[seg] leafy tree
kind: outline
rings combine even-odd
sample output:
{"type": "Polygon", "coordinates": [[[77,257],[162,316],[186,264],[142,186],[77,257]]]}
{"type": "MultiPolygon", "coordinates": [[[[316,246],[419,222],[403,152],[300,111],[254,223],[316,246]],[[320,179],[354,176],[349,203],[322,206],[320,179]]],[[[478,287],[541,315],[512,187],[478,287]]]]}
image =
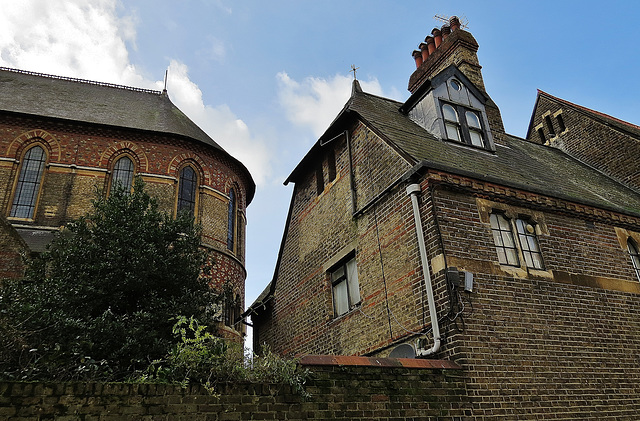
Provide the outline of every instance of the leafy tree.
{"type": "Polygon", "coordinates": [[[143,182],[137,179],[132,192],[117,188],[108,198],[100,197],[93,202],[93,209],[89,214],[67,225],[56,237],[46,252],[31,261],[25,281],[5,282],[0,293],[0,334],[4,338],[0,344],[0,372],[15,378],[88,379],[120,380],[136,370],[144,369],[151,361],[165,356],[176,342],[171,329],[178,314],[207,321],[208,310],[218,297],[210,290],[202,271],[207,258],[200,246],[200,231],[189,214],[180,214],[175,219],[159,210],[155,201],[145,192],[143,182]]]}

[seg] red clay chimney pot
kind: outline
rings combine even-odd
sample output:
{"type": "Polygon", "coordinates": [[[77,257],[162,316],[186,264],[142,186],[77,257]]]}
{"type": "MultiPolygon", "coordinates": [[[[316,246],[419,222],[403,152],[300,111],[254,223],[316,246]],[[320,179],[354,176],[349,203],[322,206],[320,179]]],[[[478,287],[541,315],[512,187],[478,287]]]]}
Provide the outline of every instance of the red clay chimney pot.
{"type": "Polygon", "coordinates": [[[454,31],[460,29],[461,25],[460,21],[457,16],[451,16],[449,20],[449,24],[451,28],[451,31],[454,31]]]}
{"type": "Polygon", "coordinates": [[[428,57],[430,53],[429,54],[428,48],[428,44],[424,42],[422,43],[420,43],[419,47],[422,54],[422,60],[425,61],[428,57]]]}
{"type": "Polygon", "coordinates": [[[428,49],[428,53],[431,54],[436,50],[435,40],[434,39],[432,36],[427,36],[425,39],[428,49]]]}
{"type": "Polygon", "coordinates": [[[431,32],[432,36],[433,35],[435,42],[435,47],[438,48],[442,41],[442,37],[441,32],[438,28],[434,28],[431,32]]]}
{"type": "Polygon", "coordinates": [[[416,64],[416,68],[419,68],[423,62],[423,57],[422,52],[418,50],[414,50],[412,53],[412,55],[414,59],[416,64]]]}

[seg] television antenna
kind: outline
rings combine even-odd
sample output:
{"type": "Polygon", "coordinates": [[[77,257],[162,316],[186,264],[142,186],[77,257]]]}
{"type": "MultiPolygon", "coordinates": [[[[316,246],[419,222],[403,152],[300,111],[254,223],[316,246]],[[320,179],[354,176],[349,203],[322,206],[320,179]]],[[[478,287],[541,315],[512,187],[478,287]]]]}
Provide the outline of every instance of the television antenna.
{"type": "MultiPolygon", "coordinates": [[[[460,26],[463,30],[468,28],[469,20],[465,17],[467,16],[461,16],[463,17],[458,17],[458,18],[460,22],[460,26]]],[[[448,24],[451,16],[447,17],[446,15],[442,15],[436,14],[435,16],[434,14],[434,19],[438,20],[446,24],[448,24]]]]}

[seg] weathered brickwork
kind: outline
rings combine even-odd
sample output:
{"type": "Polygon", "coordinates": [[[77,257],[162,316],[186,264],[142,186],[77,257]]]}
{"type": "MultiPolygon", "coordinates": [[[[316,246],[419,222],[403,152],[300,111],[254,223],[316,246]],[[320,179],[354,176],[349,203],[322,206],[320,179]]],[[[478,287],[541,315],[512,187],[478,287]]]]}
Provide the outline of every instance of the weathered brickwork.
{"type": "Polygon", "coordinates": [[[466,421],[472,419],[465,416],[468,405],[463,377],[458,369],[390,367],[372,367],[361,365],[306,365],[313,373],[305,388],[312,395],[306,401],[293,392],[290,387],[276,384],[237,384],[220,386],[215,394],[208,393],[203,387],[193,386],[183,389],[178,386],[145,384],[43,383],[0,383],[0,418],[18,421],[54,419],[62,419],[70,421],[96,419],[119,421],[140,420],[187,420],[203,421],[226,420],[391,420],[431,420],[466,421]]]}
{"type": "Polygon", "coordinates": [[[415,191],[435,305],[442,343],[433,357],[455,361],[463,367],[468,403],[464,415],[471,420],[559,419],[566,420],[633,420],[640,411],[640,367],[635,360],[639,349],[640,259],[627,244],[640,244],[639,153],[640,128],[540,92],[527,141],[504,133],[499,111],[488,96],[484,99],[495,150],[472,148],[456,142],[465,127],[457,124],[463,113],[443,117],[447,132],[443,139],[428,130],[440,117],[436,109],[425,105],[418,119],[411,115],[414,105],[433,94],[452,73],[463,74],[484,94],[475,39],[468,33],[457,29],[440,43],[429,36],[436,50],[414,52],[417,67],[408,84],[412,95],[398,110],[410,118],[404,121],[392,104],[361,92],[356,81],[346,114],[340,114],[326,133],[349,129],[353,153],[355,210],[350,209],[352,193],[342,150],[339,177],[317,196],[314,172],[299,170],[317,164],[309,154],[296,170],[294,197],[275,276],[269,289],[253,307],[256,345],[265,342],[279,352],[300,355],[311,353],[385,356],[399,351],[425,353],[435,344],[411,199],[406,190],[415,191]],[[335,318],[330,270],[354,249],[361,302],[342,315],[335,318]],[[464,279],[473,279],[471,290],[465,290],[464,279]]]}
{"type": "Polygon", "coordinates": [[[537,142],[544,143],[539,134],[540,129],[544,136],[544,142],[560,149],[582,161],[635,188],[640,190],[640,174],[637,163],[637,157],[640,153],[640,127],[582,107],[554,97],[543,92],[539,92],[537,101],[527,139],[537,142]],[[548,117],[553,129],[552,133],[544,117],[548,117]],[[565,127],[563,131],[559,123],[558,115],[565,127]]]}
{"type": "Polygon", "coordinates": [[[6,113],[0,113],[0,207],[3,219],[9,223],[2,232],[1,257],[4,266],[0,271],[0,277],[16,277],[23,269],[14,244],[10,244],[10,237],[19,235],[9,225],[55,230],[66,223],[85,214],[91,207],[92,199],[109,191],[112,171],[116,160],[125,155],[133,161],[135,173],[141,176],[149,193],[156,198],[160,209],[171,214],[176,213],[179,172],[188,163],[196,170],[199,185],[196,195],[196,222],[201,225],[203,246],[211,253],[212,270],[211,285],[229,284],[239,298],[240,305],[244,306],[245,254],[245,235],[247,196],[253,188],[253,182],[245,169],[222,151],[198,141],[174,135],[133,130],[6,113]],[[40,145],[46,152],[46,164],[33,218],[27,219],[12,218],[9,214],[20,168],[25,152],[34,145],[40,145]],[[228,248],[229,206],[229,193],[232,188],[235,196],[234,225],[234,241],[232,249],[228,248]]]}

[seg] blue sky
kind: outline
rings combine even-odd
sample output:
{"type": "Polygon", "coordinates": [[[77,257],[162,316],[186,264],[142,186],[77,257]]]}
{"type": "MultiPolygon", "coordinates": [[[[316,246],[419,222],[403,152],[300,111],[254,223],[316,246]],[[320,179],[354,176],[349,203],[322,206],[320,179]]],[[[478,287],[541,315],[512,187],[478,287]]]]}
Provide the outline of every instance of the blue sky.
{"type": "Polygon", "coordinates": [[[636,124],[640,123],[638,114],[640,26],[637,21],[640,3],[624,1],[511,1],[323,0],[319,1],[249,0],[0,0],[0,66],[161,90],[165,71],[169,68],[168,89],[171,100],[203,128],[209,135],[248,167],[257,182],[257,195],[248,209],[246,302],[250,304],[272,278],[292,188],[281,184],[345,103],[350,91],[350,65],[356,64],[363,90],[400,100],[407,99],[407,81],[416,67],[410,53],[439,22],[433,15],[462,16],[481,47],[478,53],[488,93],[501,109],[507,132],[519,136],[525,135],[538,89],[636,124]]]}

